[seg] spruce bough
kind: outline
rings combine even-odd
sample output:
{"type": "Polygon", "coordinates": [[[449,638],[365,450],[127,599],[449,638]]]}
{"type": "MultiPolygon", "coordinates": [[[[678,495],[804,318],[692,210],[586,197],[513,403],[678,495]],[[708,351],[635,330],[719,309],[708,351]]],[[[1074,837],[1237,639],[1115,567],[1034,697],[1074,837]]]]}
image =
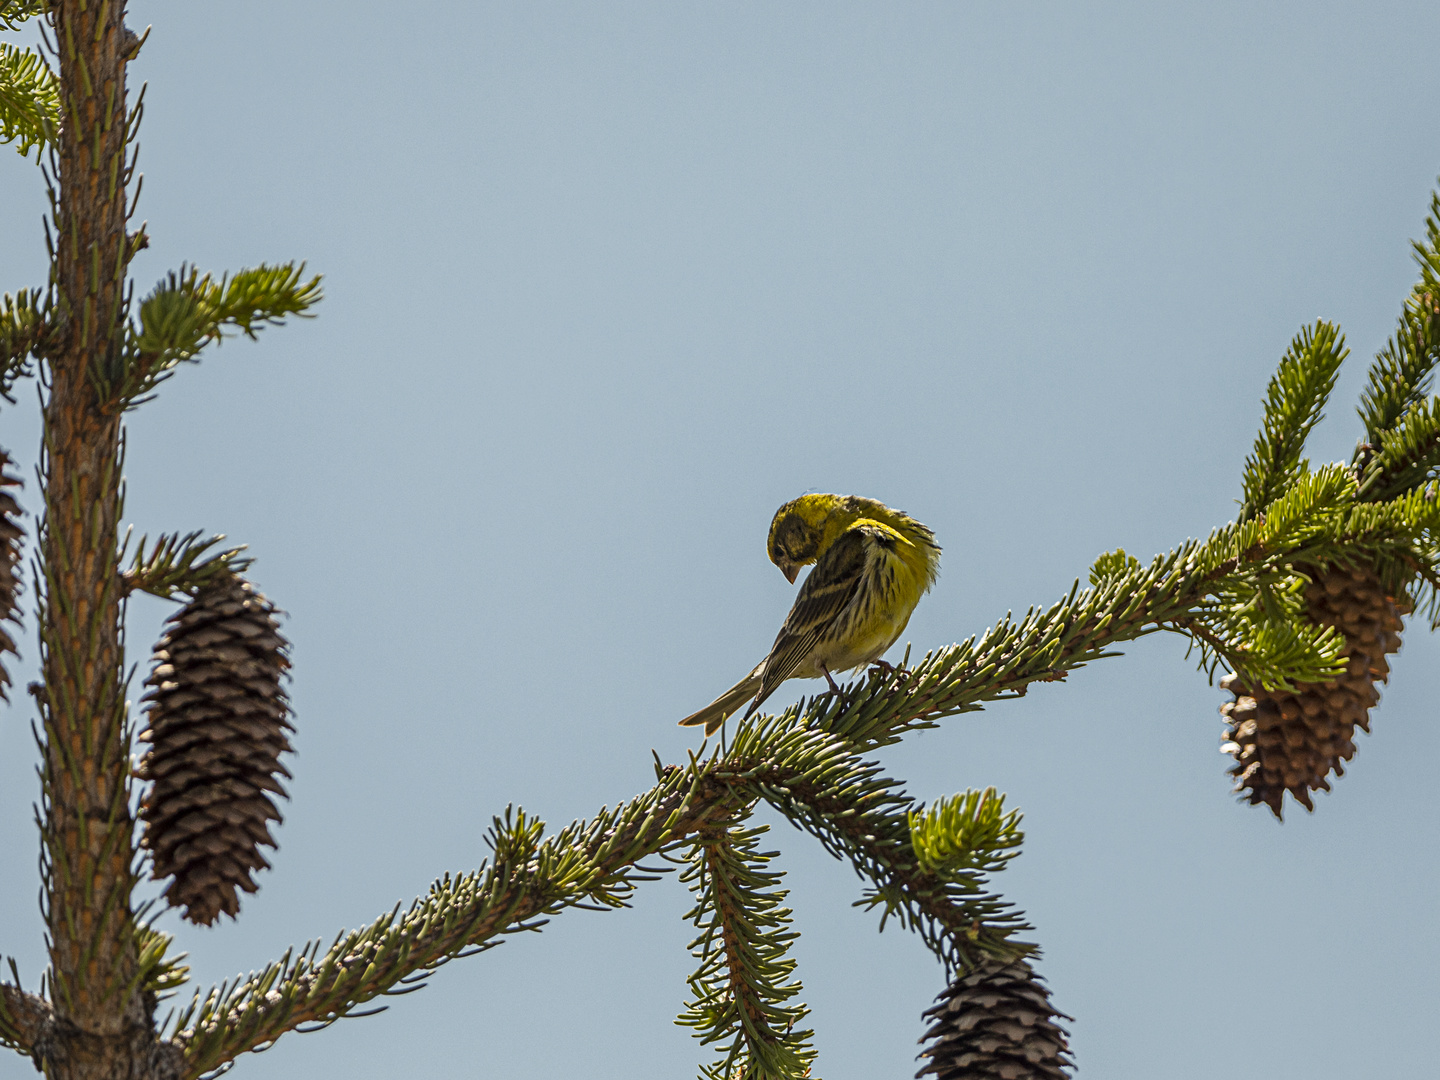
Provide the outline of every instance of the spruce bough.
{"type": "MultiPolygon", "coordinates": [[[[44,413],[35,613],[44,681],[32,686],[41,766],[42,901],[51,962],[38,987],[27,990],[13,964],[0,977],[0,1041],[58,1080],[175,1080],[205,1076],[284,1036],[375,1011],[378,999],[418,990],[440,965],[477,954],[570,908],[623,908],[636,889],[676,867],[694,893],[696,971],[680,1018],[714,1054],[704,1077],[788,1078],[808,1075],[817,1054],[789,947],[796,934],[779,870],[750,815],[762,801],[854,868],[864,885],[856,903],[920,935],[952,982],[935,1011],[926,1071],[949,1076],[1055,1075],[1068,1066],[1063,1036],[1031,966],[1038,954],[1023,916],[995,891],[992,879],[1020,849],[1020,816],[994,790],[970,791],[924,806],[883,770],[876,753],[913,732],[1054,680],[1161,629],[1187,636],[1208,674],[1226,666],[1254,701],[1324,708],[1334,690],[1369,704],[1384,658],[1358,670],[1344,619],[1317,617],[1317,590],[1343,572],[1399,612],[1419,611],[1435,626],[1440,568],[1440,404],[1429,392],[1440,349],[1440,200],[1433,200],[1424,238],[1414,246],[1422,277],[1405,301],[1396,332],[1376,359],[1359,408],[1364,433],[1352,462],[1311,466],[1303,452],[1347,354],[1339,329],[1321,321],[1298,334],[1268,387],[1263,426],[1245,466],[1238,519],[1145,563],[1120,550],[1105,555],[1053,605],[1001,620],[985,632],[775,713],[731,725],[728,744],[704,747],[681,764],[655,763],[655,786],[631,800],[553,832],[526,811],[508,807],[486,834],[491,856],[471,873],[440,878],[408,908],[394,908],[366,927],[293,950],[259,972],[197,993],[157,1025],[156,1002],[183,991],[189,973],[134,899],[137,884],[154,871],[131,811],[143,793],[149,815],[183,829],[183,813],[136,789],[122,621],[125,598],[137,590],[185,603],[237,585],[250,560],[192,532],[128,546],[121,533],[124,417],[222,338],[308,314],[321,297],[319,280],[292,263],[215,276],[180,266],[136,305],[127,266],[147,238],[127,229],[139,191],[134,156],[141,106],[127,98],[126,70],[144,42],[124,26],[124,3],[0,1],[0,29],[41,19],[45,50],[0,49],[0,138],[39,158],[50,195],[50,280],[0,302],[0,395],[37,380],[44,413]]],[[[193,727],[220,730],[189,790],[206,799],[235,779],[211,750],[222,744],[252,787],[274,779],[285,714],[270,711],[267,750],[248,755],[241,723],[206,713],[193,727]]],[[[247,656],[201,640],[217,682],[242,695],[279,683],[242,665],[282,667],[280,654],[257,644],[247,656]]],[[[1275,808],[1287,789],[1299,800],[1316,776],[1291,782],[1278,764],[1261,797],[1275,808]]],[[[0,566],[14,567],[21,538],[7,509],[0,566]]],[[[1275,751],[1255,727],[1242,751],[1259,761],[1275,751]]],[[[0,575],[0,615],[14,611],[15,575],[0,575]]],[[[173,760],[191,765],[183,702],[173,760]]],[[[1280,742],[1324,728],[1308,711],[1280,742]]]]}

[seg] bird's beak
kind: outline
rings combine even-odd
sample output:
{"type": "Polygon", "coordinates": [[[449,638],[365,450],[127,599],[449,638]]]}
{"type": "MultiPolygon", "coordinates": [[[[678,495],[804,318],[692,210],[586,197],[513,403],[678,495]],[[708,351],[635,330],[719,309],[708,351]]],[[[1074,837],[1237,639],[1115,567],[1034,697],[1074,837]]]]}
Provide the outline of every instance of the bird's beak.
{"type": "Polygon", "coordinates": [[[788,582],[793,584],[797,577],[800,569],[800,565],[787,562],[780,567],[788,582]]]}

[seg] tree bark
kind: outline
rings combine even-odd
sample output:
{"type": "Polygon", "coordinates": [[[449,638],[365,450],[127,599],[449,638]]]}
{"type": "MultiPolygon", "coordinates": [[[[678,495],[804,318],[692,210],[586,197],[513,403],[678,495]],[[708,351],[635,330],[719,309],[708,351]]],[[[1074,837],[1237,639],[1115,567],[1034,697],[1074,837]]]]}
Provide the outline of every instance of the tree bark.
{"type": "Polygon", "coordinates": [[[131,898],[135,877],[134,825],[130,810],[130,734],[125,696],[117,542],[121,502],[121,422],[101,389],[118,372],[126,315],[126,37],[123,0],[56,0],[51,13],[61,88],[62,124],[57,142],[54,270],[61,324],[57,345],[50,352],[42,461],[46,504],[39,542],[43,569],[41,627],[44,813],[43,837],[44,903],[51,963],[48,992],[55,1015],[31,1051],[36,1061],[54,1080],[150,1080],[170,1056],[155,1045],[152,998],[141,986],[131,898]]]}

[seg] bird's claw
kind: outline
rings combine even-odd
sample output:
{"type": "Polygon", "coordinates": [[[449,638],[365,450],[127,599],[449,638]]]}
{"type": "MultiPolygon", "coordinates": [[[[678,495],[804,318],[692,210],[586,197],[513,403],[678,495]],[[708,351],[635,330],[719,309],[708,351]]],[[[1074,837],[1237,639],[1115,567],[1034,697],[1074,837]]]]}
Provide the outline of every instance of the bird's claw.
{"type": "Polygon", "coordinates": [[[872,663],[871,668],[871,672],[881,674],[887,679],[893,678],[897,675],[908,676],[908,670],[902,665],[893,665],[888,662],[881,660],[877,660],[872,663]]]}

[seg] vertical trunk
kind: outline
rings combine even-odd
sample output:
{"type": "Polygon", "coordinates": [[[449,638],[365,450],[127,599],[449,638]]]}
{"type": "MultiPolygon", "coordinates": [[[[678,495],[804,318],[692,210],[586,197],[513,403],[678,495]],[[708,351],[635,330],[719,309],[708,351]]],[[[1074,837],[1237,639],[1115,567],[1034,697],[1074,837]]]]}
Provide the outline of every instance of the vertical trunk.
{"type": "Polygon", "coordinates": [[[55,277],[65,319],[60,346],[51,353],[42,460],[46,503],[40,543],[44,574],[42,612],[45,913],[50,949],[49,995],[55,1011],[54,1026],[35,1056],[55,1080],[138,1080],[156,1075],[156,1050],[149,998],[137,985],[138,960],[131,903],[135,851],[129,801],[129,735],[122,670],[121,603],[116,551],[120,498],[121,423],[116,412],[103,406],[97,386],[116,371],[125,317],[125,37],[123,0],[54,0],[52,13],[62,92],[63,123],[58,142],[55,277]]]}

